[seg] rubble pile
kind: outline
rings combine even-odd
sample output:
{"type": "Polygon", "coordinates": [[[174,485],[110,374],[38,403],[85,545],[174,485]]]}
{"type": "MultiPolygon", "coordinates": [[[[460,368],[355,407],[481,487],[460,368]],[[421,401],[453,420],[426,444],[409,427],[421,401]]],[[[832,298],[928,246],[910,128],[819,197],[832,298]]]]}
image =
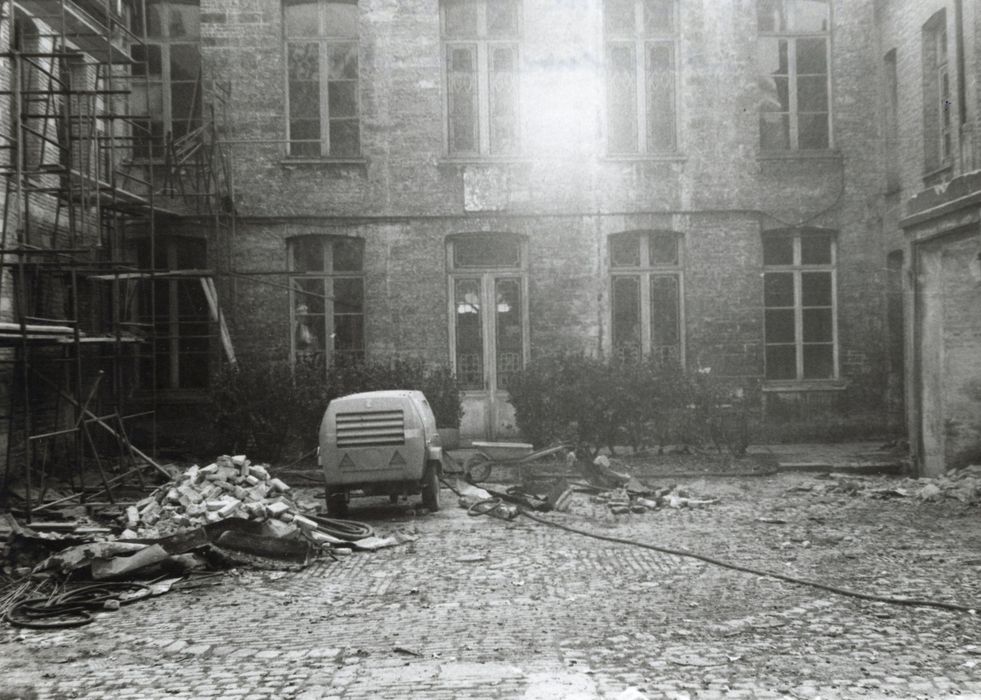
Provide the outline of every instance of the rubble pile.
{"type": "Polygon", "coordinates": [[[666,507],[675,508],[695,508],[707,506],[718,502],[717,498],[696,498],[691,490],[674,486],[664,487],[656,489],[645,495],[634,493],[625,488],[602,492],[592,497],[593,502],[607,505],[611,513],[615,515],[632,513],[640,514],[666,507]]]}
{"type": "Polygon", "coordinates": [[[972,465],[935,478],[905,479],[895,479],[857,476],[834,473],[825,476],[829,481],[813,490],[825,493],[834,493],[878,499],[909,498],[924,502],[939,502],[947,500],[955,500],[965,504],[976,505],[981,504],[981,465],[972,465]]]}
{"type": "Polygon", "coordinates": [[[120,539],[156,539],[197,527],[234,517],[261,522],[275,519],[296,525],[304,529],[315,530],[318,524],[299,513],[299,508],[290,494],[290,487],[280,479],[271,477],[265,466],[252,463],[243,455],[233,457],[225,455],[218,458],[216,462],[204,467],[192,466],[173,481],[161,486],[148,496],[126,510],[124,531],[119,535],[120,539]]]}

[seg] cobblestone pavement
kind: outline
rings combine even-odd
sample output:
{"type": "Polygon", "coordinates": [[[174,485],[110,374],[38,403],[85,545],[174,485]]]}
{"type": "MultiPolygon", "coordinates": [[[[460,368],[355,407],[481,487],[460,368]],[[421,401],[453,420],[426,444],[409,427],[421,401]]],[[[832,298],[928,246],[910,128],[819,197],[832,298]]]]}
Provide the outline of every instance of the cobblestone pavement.
{"type": "MultiPolygon", "coordinates": [[[[39,698],[137,698],[524,698],[530,700],[604,698],[696,698],[981,697],[981,624],[970,614],[876,604],[717,567],[702,562],[578,536],[520,518],[514,522],[468,517],[445,489],[443,512],[414,517],[408,505],[356,507],[351,516],[371,521],[381,533],[408,527],[420,536],[413,544],[316,564],[299,572],[244,571],[223,576],[218,586],[162,596],[101,615],[86,628],[49,633],[0,628],[0,698],[18,686],[35,688],[39,698]]],[[[691,483],[692,490],[722,499],[710,508],[615,516],[579,496],[570,514],[551,514],[552,519],[607,534],[696,551],[740,563],[872,592],[981,604],[981,520],[978,509],[800,491],[817,482],[812,475],[784,474],[762,478],[714,478],[691,483]]]]}

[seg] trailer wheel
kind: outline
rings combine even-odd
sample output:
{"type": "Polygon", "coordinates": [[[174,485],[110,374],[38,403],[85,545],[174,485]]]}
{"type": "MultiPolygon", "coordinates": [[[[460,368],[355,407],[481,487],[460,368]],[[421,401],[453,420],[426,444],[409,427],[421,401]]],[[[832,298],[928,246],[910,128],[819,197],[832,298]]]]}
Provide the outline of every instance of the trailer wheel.
{"type": "Polygon", "coordinates": [[[477,452],[468,459],[464,466],[464,472],[469,481],[476,483],[483,481],[489,478],[493,464],[492,460],[485,454],[481,452],[477,452]]]}
{"type": "Polygon", "coordinates": [[[343,491],[335,491],[333,492],[328,492],[326,498],[327,515],[334,518],[345,518],[348,514],[348,505],[346,493],[343,491]]]}
{"type": "Polygon", "coordinates": [[[423,506],[434,513],[440,509],[440,483],[437,463],[430,462],[426,465],[422,481],[422,489],[421,493],[423,506]]]}

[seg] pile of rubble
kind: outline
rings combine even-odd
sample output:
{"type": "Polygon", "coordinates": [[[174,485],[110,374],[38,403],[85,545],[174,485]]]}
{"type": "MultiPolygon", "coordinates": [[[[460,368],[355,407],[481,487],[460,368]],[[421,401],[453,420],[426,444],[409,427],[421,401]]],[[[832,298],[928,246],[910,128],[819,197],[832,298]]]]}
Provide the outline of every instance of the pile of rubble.
{"type": "Polygon", "coordinates": [[[675,508],[696,508],[714,504],[718,502],[718,498],[697,498],[690,489],[680,488],[676,485],[653,490],[646,494],[640,494],[632,492],[626,488],[621,488],[596,494],[591,498],[594,503],[606,504],[614,515],[633,513],[640,514],[666,507],[675,508]]]}
{"type": "Polygon", "coordinates": [[[226,455],[218,458],[216,462],[204,467],[192,466],[173,481],[161,486],[148,496],[126,510],[125,530],[119,535],[120,539],[155,539],[200,526],[234,517],[261,522],[276,518],[309,530],[317,529],[316,522],[300,514],[298,506],[290,494],[290,487],[280,479],[271,477],[265,466],[251,463],[244,455],[232,457],[226,455]]]}
{"type": "Polygon", "coordinates": [[[827,493],[835,493],[879,499],[910,498],[925,502],[940,502],[946,500],[955,500],[964,504],[975,505],[981,504],[981,465],[972,465],[935,478],[905,479],[895,479],[887,477],[868,477],[836,473],[826,475],[827,483],[817,487],[795,487],[795,490],[817,491],[827,493]]]}

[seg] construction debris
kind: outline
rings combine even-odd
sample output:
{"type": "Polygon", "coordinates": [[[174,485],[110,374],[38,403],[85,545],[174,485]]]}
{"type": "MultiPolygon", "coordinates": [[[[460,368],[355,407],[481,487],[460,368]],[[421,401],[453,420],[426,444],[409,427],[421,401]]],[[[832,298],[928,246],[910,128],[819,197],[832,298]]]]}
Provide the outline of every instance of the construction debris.
{"type": "Polygon", "coordinates": [[[946,500],[953,500],[970,505],[981,505],[981,465],[972,465],[965,468],[952,471],[936,478],[902,479],[883,477],[870,477],[839,473],[831,473],[820,478],[827,482],[808,491],[820,493],[834,493],[878,499],[911,498],[921,502],[942,502],[946,500]]]}

